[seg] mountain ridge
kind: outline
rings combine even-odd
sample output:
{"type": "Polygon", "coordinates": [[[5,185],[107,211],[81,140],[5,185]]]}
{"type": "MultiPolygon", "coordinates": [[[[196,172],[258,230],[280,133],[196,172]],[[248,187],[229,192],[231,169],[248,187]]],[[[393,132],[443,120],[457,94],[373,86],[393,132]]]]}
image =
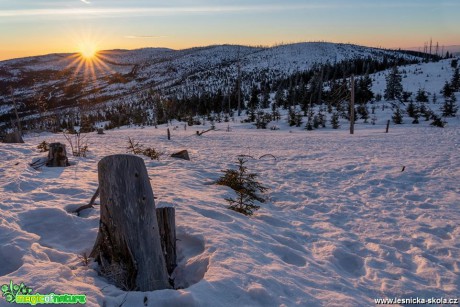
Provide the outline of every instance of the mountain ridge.
{"type": "Polygon", "coordinates": [[[371,59],[378,62],[403,60],[408,61],[419,61],[423,58],[398,50],[388,50],[355,45],[324,42],[303,42],[269,47],[261,47],[234,45],[214,45],[177,50],[165,48],[144,48],[133,50],[119,50],[101,51],[93,62],[87,62],[76,53],[68,54],[59,53],[4,61],[0,61],[0,110],[9,110],[14,98],[19,104],[30,105],[41,99],[49,110],[65,107],[73,107],[84,101],[94,105],[132,99],[145,90],[154,90],[165,95],[182,97],[220,90],[224,93],[229,93],[235,88],[238,78],[238,64],[241,69],[242,91],[247,94],[253,85],[264,82],[272,85],[295,74],[309,70],[326,63],[332,64],[355,59],[371,59]]]}

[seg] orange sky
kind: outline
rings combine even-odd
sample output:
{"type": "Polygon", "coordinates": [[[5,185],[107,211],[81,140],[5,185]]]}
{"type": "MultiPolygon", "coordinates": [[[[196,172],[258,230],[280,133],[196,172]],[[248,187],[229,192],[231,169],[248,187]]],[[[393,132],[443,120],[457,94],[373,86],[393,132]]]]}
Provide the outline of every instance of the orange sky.
{"type": "Polygon", "coordinates": [[[165,6],[159,1],[135,0],[126,3],[119,0],[50,0],[46,2],[27,0],[22,0],[20,6],[13,2],[0,4],[0,60],[42,54],[80,51],[81,47],[103,49],[133,49],[145,47],[166,47],[176,49],[216,44],[270,45],[304,41],[327,41],[357,44],[376,47],[397,48],[421,47],[432,38],[435,45],[438,41],[440,46],[460,45],[460,19],[456,13],[460,11],[460,1],[407,0],[403,2],[392,0],[376,4],[361,0],[340,1],[336,0],[314,1],[289,0],[282,2],[254,0],[250,5],[245,1],[220,1],[218,6],[211,0],[201,0],[192,5],[184,6],[184,1],[172,0],[165,6]]]}

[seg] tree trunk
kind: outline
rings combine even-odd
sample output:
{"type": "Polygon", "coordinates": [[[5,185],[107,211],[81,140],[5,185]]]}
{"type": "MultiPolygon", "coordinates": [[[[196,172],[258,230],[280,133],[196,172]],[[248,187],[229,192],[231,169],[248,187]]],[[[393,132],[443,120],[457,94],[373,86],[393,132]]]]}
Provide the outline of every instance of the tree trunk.
{"type": "Polygon", "coordinates": [[[51,167],[65,167],[70,165],[68,161],[66,150],[66,145],[61,143],[51,143],[50,145],[49,143],[48,162],[47,160],[46,166],[51,167]]]}
{"type": "Polygon", "coordinates": [[[156,209],[157,218],[161,240],[161,244],[163,253],[165,257],[166,265],[168,273],[171,275],[177,265],[176,246],[175,214],[175,209],[172,207],[165,207],[161,208],[156,209]]]}
{"type": "Polygon", "coordinates": [[[99,232],[97,239],[90,256],[95,258],[101,267],[101,274],[113,282],[119,287],[127,290],[148,291],[170,288],[164,256],[162,252],[157,220],[153,193],[146,168],[143,159],[132,155],[114,155],[103,158],[98,165],[98,171],[100,194],[100,210],[101,214],[99,232]]]}

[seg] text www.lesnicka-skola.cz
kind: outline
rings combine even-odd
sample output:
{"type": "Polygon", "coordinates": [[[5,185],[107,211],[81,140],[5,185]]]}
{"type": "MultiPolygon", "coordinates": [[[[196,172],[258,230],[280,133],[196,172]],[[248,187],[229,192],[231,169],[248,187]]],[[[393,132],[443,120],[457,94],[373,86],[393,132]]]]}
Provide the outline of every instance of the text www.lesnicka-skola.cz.
{"type": "Polygon", "coordinates": [[[379,305],[380,304],[455,304],[459,305],[459,299],[457,298],[437,298],[433,297],[429,298],[421,298],[417,297],[413,298],[409,298],[380,298],[374,299],[375,304],[379,305]]]}

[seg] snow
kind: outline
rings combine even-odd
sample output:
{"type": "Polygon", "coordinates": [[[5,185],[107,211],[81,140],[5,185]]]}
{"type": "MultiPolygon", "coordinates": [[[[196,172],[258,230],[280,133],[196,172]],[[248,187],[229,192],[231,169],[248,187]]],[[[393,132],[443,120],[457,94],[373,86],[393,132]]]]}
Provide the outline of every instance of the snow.
{"type": "MultiPolygon", "coordinates": [[[[277,125],[281,130],[257,130],[253,125],[238,122],[216,123],[217,129],[197,137],[195,131],[209,129],[209,124],[184,128],[182,123],[175,122],[170,126],[171,140],[167,140],[166,126],[140,128],[134,127],[106,131],[104,135],[88,134],[89,155],[85,158],[70,157],[71,167],[33,169],[28,164],[45,156],[35,148],[41,141],[66,143],[62,134],[30,134],[25,137],[25,144],[0,144],[0,284],[23,282],[35,292],[87,294],[87,306],[365,306],[374,304],[374,298],[413,297],[458,298],[460,279],[460,229],[458,225],[460,196],[460,117],[449,118],[446,128],[434,128],[421,118],[418,125],[409,124],[412,120],[405,116],[403,125],[391,125],[389,133],[385,133],[385,123],[393,115],[389,102],[374,102],[377,119],[376,125],[357,122],[354,136],[348,133],[347,122],[342,119],[339,131],[328,128],[311,131],[288,126],[285,111],[281,121],[267,126],[277,125]],[[70,212],[89,201],[98,185],[97,162],[105,156],[126,153],[128,137],[165,153],[159,161],[144,158],[158,206],[175,206],[179,265],[172,276],[178,289],[147,292],[124,292],[96,274],[94,262],[84,266],[81,256],[91,251],[97,235],[99,220],[99,207],[83,211],[80,217],[70,212]],[[251,218],[227,209],[226,197],[235,197],[232,189],[214,184],[224,169],[235,167],[238,155],[249,155],[247,165],[269,189],[265,194],[267,200],[251,218]],[[189,150],[191,161],[172,159],[169,155],[183,149],[189,150]]],[[[404,90],[415,93],[421,87],[438,97],[438,103],[429,103],[428,108],[438,113],[443,101],[439,91],[452,74],[450,60],[405,66],[404,90]]],[[[373,75],[374,93],[383,93],[387,71],[373,75]]],[[[0,297],[0,307],[11,305],[0,297]]]]}
{"type": "MultiPolygon", "coordinates": [[[[383,126],[358,123],[354,135],[349,135],[347,130],[322,129],[308,132],[300,128],[290,128],[283,122],[277,123],[281,130],[255,130],[252,125],[230,122],[231,132],[226,131],[227,123],[217,124],[217,130],[198,136],[194,133],[209,126],[193,126],[184,131],[183,124],[172,123],[180,128],[171,130],[172,141],[166,139],[166,126],[109,130],[105,135],[89,134],[89,157],[71,159],[71,167],[31,169],[27,164],[45,155],[35,148],[42,140],[66,142],[61,134],[28,135],[25,144],[0,144],[0,241],[0,283],[23,282],[37,292],[86,294],[89,306],[164,306],[353,306],[372,305],[374,298],[399,297],[457,297],[459,286],[460,229],[459,225],[460,133],[458,118],[452,118],[445,129],[431,127],[427,124],[391,126],[387,135],[383,126]],[[80,218],[69,212],[89,201],[97,186],[97,162],[106,155],[125,153],[128,137],[164,152],[161,161],[145,159],[158,206],[175,206],[179,265],[173,276],[179,289],[148,292],[125,292],[111,285],[94,271],[95,263],[84,266],[79,256],[92,249],[98,230],[99,208],[84,211],[80,218]],[[239,154],[250,155],[247,165],[269,189],[264,196],[268,199],[251,218],[227,209],[225,198],[235,196],[231,189],[213,184],[222,175],[221,170],[233,167],[239,154]],[[189,149],[191,161],[170,158],[169,154],[184,149],[189,149]],[[257,158],[269,152],[278,159],[271,157],[257,158]]],[[[1,298],[0,306],[10,306],[1,298]]]]}
{"type": "MultiPolygon", "coordinates": [[[[438,62],[422,63],[397,67],[402,77],[402,83],[404,91],[408,91],[413,93],[413,97],[415,97],[419,89],[424,90],[431,95],[436,94],[437,98],[441,97],[440,91],[446,82],[450,82],[453,74],[453,70],[450,66],[452,59],[446,59],[438,62]]],[[[373,81],[373,89],[374,94],[379,94],[384,95],[384,90],[386,87],[386,76],[390,70],[386,70],[386,71],[378,73],[372,75],[373,81]]]]}
{"type": "MultiPolygon", "coordinates": [[[[53,97],[65,100],[71,98],[66,92],[69,82],[83,86],[79,92],[80,98],[92,99],[104,97],[108,103],[129,101],[145,90],[152,89],[167,92],[172,91],[179,96],[205,91],[215,92],[220,88],[225,94],[234,88],[238,75],[237,62],[241,63],[242,83],[243,93],[249,93],[253,83],[259,83],[263,80],[277,80],[285,78],[296,72],[302,72],[311,68],[315,65],[328,62],[333,63],[351,59],[371,57],[380,61],[385,57],[398,57],[412,60],[417,58],[403,53],[348,44],[341,44],[321,42],[309,42],[267,47],[254,47],[231,45],[220,45],[178,50],[159,48],[147,48],[135,50],[113,50],[100,52],[93,66],[87,66],[77,54],[57,54],[4,61],[0,61],[0,81],[9,82],[14,81],[19,84],[33,74],[35,79],[33,88],[27,83],[14,88],[17,100],[32,98],[38,89],[50,95],[50,88],[53,88],[53,97]],[[120,76],[129,82],[120,81],[120,76]]],[[[0,103],[7,105],[9,99],[0,97],[0,103]]]]}

